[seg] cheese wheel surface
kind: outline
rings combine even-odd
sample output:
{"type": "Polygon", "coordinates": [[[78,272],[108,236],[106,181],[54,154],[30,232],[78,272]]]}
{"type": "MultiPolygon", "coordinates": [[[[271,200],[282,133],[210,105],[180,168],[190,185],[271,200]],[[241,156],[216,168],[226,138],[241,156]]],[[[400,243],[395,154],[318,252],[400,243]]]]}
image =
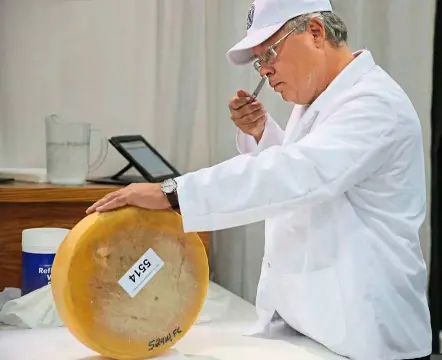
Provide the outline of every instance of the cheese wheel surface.
{"type": "Polygon", "coordinates": [[[53,263],[51,285],[55,303],[60,316],[66,326],[75,337],[86,346],[102,355],[115,359],[146,359],[160,355],[182,338],[195,322],[204,303],[209,281],[209,266],[204,246],[196,233],[183,233],[181,215],[169,210],[161,211],[148,210],[135,207],[125,207],[114,211],[90,214],[80,221],[68,234],[59,248],[53,263]]]}

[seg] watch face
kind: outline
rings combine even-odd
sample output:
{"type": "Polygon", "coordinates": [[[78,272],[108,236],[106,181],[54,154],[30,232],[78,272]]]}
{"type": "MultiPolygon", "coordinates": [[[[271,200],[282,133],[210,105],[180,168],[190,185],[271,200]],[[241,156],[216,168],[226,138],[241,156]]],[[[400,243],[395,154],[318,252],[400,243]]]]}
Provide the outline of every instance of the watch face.
{"type": "Polygon", "coordinates": [[[172,179],[166,179],[162,184],[162,188],[163,192],[167,193],[171,193],[175,191],[176,189],[176,182],[172,179]]]}

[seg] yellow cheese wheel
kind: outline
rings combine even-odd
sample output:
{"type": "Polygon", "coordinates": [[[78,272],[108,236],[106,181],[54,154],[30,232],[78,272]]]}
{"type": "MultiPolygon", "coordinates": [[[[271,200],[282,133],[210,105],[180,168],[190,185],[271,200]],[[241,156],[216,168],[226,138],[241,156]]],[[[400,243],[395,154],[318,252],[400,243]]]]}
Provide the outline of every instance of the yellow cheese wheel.
{"type": "Polygon", "coordinates": [[[90,214],[80,221],[68,234],[59,248],[53,263],[51,285],[55,303],[61,319],[72,334],[86,346],[104,356],[115,359],[145,359],[161,355],[183,337],[193,325],[203,305],[209,282],[209,272],[208,261],[204,246],[196,233],[183,233],[181,215],[169,210],[159,211],[147,210],[135,207],[125,207],[115,211],[90,214]]]}

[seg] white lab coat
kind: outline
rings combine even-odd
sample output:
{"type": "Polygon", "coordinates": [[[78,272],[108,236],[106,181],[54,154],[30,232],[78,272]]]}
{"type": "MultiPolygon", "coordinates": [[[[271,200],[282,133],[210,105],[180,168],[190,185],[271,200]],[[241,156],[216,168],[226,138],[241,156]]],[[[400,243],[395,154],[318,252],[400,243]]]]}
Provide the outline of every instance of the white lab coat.
{"type": "Polygon", "coordinates": [[[238,146],[242,154],[212,167],[186,174],[178,179],[178,194],[185,231],[210,231],[238,226],[265,220],[265,250],[256,301],[260,327],[264,329],[276,311],[290,326],[339,354],[358,360],[390,360],[422,357],[431,353],[431,328],[426,296],[427,272],[420,246],[418,231],[426,214],[426,201],[424,161],[420,122],[414,108],[404,92],[382,69],[375,65],[370,52],[362,51],[332,83],[326,91],[309,107],[295,106],[285,133],[269,115],[264,134],[258,146],[250,135],[238,132],[238,146]]]}

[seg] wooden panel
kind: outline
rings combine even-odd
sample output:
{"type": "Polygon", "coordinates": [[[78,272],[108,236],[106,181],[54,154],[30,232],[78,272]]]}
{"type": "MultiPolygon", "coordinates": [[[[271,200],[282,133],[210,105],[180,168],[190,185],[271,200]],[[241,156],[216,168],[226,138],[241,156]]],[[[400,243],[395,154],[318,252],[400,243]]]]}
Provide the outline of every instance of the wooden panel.
{"type": "Polygon", "coordinates": [[[94,202],[109,193],[118,189],[120,187],[114,186],[87,184],[86,186],[56,186],[48,184],[40,184],[22,183],[19,182],[15,183],[0,185],[0,203],[29,203],[52,202],[58,203],[62,202],[94,202]]]}
{"type": "MultiPolygon", "coordinates": [[[[85,210],[95,201],[99,199],[107,193],[116,189],[116,187],[106,186],[66,187],[56,187],[45,184],[16,184],[0,186],[0,292],[5,287],[21,287],[21,231],[27,228],[40,227],[54,227],[71,228],[86,215],[85,210]]],[[[209,251],[210,233],[199,233],[208,255],[209,251]]]]}

